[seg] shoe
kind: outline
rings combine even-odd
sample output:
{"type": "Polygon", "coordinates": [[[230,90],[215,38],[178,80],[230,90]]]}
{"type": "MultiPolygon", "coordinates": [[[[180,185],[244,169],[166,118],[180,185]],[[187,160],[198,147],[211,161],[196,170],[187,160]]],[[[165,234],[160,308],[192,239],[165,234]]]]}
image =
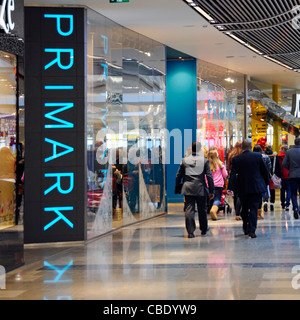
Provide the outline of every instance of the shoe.
{"type": "Polygon", "coordinates": [[[239,216],[237,216],[235,217],[236,221],[240,221],[241,219],[241,217],[239,216]]]}
{"type": "Polygon", "coordinates": [[[258,209],[258,213],[257,218],[258,220],[263,219],[264,219],[264,212],[260,209],[258,209]]]}
{"type": "Polygon", "coordinates": [[[289,211],[289,207],[287,207],[286,206],[285,211],[289,211]]]}
{"type": "Polygon", "coordinates": [[[248,231],[247,231],[244,229],[243,228],[244,234],[244,235],[248,235],[249,234],[248,231]]]}
{"type": "Polygon", "coordinates": [[[297,219],[299,218],[299,215],[298,210],[294,210],[294,218],[297,219]]]}
{"type": "Polygon", "coordinates": [[[270,211],[274,211],[274,204],[270,204],[270,211]]]}
{"type": "Polygon", "coordinates": [[[217,221],[217,213],[219,208],[217,207],[219,206],[213,205],[210,211],[211,218],[213,221],[217,221]]]}
{"type": "Polygon", "coordinates": [[[188,238],[195,238],[195,236],[192,232],[191,234],[188,234],[188,238]]]}
{"type": "Polygon", "coordinates": [[[207,233],[210,229],[210,227],[208,225],[206,232],[203,232],[202,230],[201,235],[203,236],[207,234],[207,233]]]}
{"type": "Polygon", "coordinates": [[[252,238],[252,239],[257,237],[255,233],[249,233],[249,237],[252,238]]]}
{"type": "Polygon", "coordinates": [[[265,202],[263,208],[265,213],[266,212],[268,211],[268,203],[265,202]]]}

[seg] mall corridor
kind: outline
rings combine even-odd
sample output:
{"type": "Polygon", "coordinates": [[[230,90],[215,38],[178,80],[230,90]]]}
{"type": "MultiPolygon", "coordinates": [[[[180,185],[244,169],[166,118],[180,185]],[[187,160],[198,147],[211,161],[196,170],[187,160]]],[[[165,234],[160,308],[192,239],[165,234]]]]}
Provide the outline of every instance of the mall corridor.
{"type": "Polygon", "coordinates": [[[236,221],[234,215],[223,216],[217,221],[209,221],[210,230],[205,238],[197,230],[195,239],[188,239],[184,225],[183,204],[169,205],[170,214],[118,230],[88,243],[73,243],[60,245],[25,245],[25,265],[7,274],[6,283],[6,290],[0,290],[0,299],[43,300],[69,299],[76,300],[149,300],[203,300],[208,299],[241,300],[300,299],[300,283],[297,274],[300,270],[299,241],[300,221],[293,218],[292,211],[288,212],[280,210],[278,202],[274,212],[265,213],[265,219],[258,221],[257,238],[251,239],[243,234],[241,221],[236,221]]]}

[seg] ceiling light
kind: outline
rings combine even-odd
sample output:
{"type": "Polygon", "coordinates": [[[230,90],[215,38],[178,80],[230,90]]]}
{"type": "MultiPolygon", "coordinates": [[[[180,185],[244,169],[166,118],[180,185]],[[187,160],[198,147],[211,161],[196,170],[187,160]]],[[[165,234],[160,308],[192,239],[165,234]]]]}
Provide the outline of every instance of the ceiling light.
{"type": "Polygon", "coordinates": [[[257,49],[253,47],[247,43],[246,46],[250,49],[261,55],[264,54],[262,52],[257,49]]]}
{"type": "Polygon", "coordinates": [[[246,42],[241,39],[230,33],[225,33],[227,34],[234,39],[239,42],[243,44],[246,44],[246,42]]]}
{"type": "Polygon", "coordinates": [[[224,80],[231,83],[234,83],[236,81],[234,80],[229,77],[224,80]]]}
{"type": "Polygon", "coordinates": [[[215,20],[209,15],[199,7],[197,6],[195,6],[194,9],[196,10],[208,20],[211,22],[215,22],[215,20]]]}
{"type": "Polygon", "coordinates": [[[288,69],[293,70],[293,68],[282,63],[277,60],[266,55],[264,56],[267,60],[268,59],[284,67],[288,69]]]}

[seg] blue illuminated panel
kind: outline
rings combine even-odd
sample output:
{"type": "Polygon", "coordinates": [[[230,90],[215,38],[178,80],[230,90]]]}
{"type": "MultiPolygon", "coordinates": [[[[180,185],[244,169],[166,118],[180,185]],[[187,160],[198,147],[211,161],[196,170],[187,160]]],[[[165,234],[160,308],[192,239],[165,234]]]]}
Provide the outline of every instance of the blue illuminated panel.
{"type": "Polygon", "coordinates": [[[25,174],[26,178],[24,243],[69,241],[84,240],[86,236],[85,219],[85,187],[86,165],[85,154],[85,95],[85,36],[84,32],[86,11],[82,8],[65,8],[25,7],[25,14],[25,57],[31,62],[24,65],[31,65],[26,71],[26,99],[28,107],[26,111],[26,122],[31,124],[25,127],[26,143],[25,174]]]}

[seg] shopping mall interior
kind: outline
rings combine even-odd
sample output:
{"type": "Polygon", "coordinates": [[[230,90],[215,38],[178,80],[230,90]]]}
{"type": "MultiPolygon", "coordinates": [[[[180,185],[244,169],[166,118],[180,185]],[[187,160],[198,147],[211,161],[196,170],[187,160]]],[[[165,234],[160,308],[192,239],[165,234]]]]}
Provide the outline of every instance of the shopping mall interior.
{"type": "Polygon", "coordinates": [[[295,148],[295,139],[300,136],[300,7],[297,0],[225,1],[199,0],[84,0],[3,0],[0,20],[0,300],[300,300],[300,221],[290,200],[282,203],[280,188],[273,190],[275,200],[259,210],[255,239],[244,233],[242,220],[237,212],[235,198],[227,189],[231,165],[230,155],[238,143],[246,139],[276,160],[281,151],[295,148]],[[204,158],[215,147],[227,173],[216,220],[207,210],[209,231],[202,233],[197,217],[195,236],[191,240],[185,226],[186,209],[184,196],[176,192],[176,175],[182,161],[194,141],[201,142],[204,158]]]}

